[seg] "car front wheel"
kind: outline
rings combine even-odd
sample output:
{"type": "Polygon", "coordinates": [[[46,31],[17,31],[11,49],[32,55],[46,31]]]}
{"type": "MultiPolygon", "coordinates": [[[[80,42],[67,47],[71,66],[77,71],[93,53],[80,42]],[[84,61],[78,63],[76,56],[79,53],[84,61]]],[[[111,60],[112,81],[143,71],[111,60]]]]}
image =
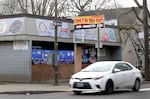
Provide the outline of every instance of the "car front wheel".
{"type": "Polygon", "coordinates": [[[138,79],[136,79],[134,85],[132,89],[134,91],[139,91],[140,87],[140,80],[138,79]]]}
{"type": "Polygon", "coordinates": [[[110,79],[106,84],[105,93],[108,94],[112,94],[113,92],[113,83],[110,79]]]}

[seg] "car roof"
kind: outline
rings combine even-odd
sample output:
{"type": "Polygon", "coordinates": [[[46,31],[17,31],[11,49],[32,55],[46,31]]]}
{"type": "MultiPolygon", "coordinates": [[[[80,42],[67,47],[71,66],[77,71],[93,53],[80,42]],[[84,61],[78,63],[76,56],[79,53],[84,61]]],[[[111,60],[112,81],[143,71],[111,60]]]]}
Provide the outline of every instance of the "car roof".
{"type": "Polygon", "coordinates": [[[131,64],[125,61],[99,61],[94,63],[110,63],[114,64],[119,63],[126,63],[131,64]]]}

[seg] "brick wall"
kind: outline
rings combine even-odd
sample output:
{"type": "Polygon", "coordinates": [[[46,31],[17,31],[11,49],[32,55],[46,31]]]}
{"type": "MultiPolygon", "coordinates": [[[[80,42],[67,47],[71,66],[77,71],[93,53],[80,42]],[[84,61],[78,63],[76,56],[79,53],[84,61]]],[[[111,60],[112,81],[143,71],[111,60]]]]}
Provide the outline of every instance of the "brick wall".
{"type": "MultiPolygon", "coordinates": [[[[53,81],[54,79],[54,75],[53,66],[51,65],[42,64],[38,65],[32,65],[32,81],[53,81]]],[[[74,65],[72,64],[62,64],[58,66],[58,80],[69,80],[74,71],[74,65]]]]}

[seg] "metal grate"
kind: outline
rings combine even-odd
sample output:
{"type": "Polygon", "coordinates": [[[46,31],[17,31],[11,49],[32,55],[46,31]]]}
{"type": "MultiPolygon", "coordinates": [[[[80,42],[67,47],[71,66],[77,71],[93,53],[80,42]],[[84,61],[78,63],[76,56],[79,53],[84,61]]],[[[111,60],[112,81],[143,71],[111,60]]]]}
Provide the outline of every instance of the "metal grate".
{"type": "Polygon", "coordinates": [[[84,89],[92,89],[89,83],[87,82],[76,82],[73,84],[73,88],[84,89]],[[82,86],[78,86],[78,84],[79,84],[82,83],[82,86]]]}

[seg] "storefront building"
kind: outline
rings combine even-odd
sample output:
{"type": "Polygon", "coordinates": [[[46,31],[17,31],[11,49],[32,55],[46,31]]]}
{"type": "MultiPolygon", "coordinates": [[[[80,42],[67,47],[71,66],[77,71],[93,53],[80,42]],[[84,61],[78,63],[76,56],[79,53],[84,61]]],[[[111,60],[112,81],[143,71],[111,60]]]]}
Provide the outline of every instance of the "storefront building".
{"type": "MultiPolygon", "coordinates": [[[[53,82],[54,76],[53,64],[49,63],[50,57],[54,52],[54,40],[55,32],[53,22],[53,18],[39,16],[24,14],[15,15],[3,16],[0,17],[0,81],[23,82],[53,82]]],[[[89,64],[93,63],[93,62],[97,61],[97,47],[98,49],[97,40],[97,28],[87,29],[82,29],[74,30],[73,20],[69,19],[59,19],[63,26],[58,26],[58,32],[57,30],[58,38],[58,81],[68,81],[72,74],[80,70],[89,64]]],[[[117,28],[112,26],[108,26],[104,28],[100,28],[99,35],[100,33],[100,43],[99,47],[100,51],[100,60],[121,60],[121,54],[120,39],[118,35],[117,28]]]]}

